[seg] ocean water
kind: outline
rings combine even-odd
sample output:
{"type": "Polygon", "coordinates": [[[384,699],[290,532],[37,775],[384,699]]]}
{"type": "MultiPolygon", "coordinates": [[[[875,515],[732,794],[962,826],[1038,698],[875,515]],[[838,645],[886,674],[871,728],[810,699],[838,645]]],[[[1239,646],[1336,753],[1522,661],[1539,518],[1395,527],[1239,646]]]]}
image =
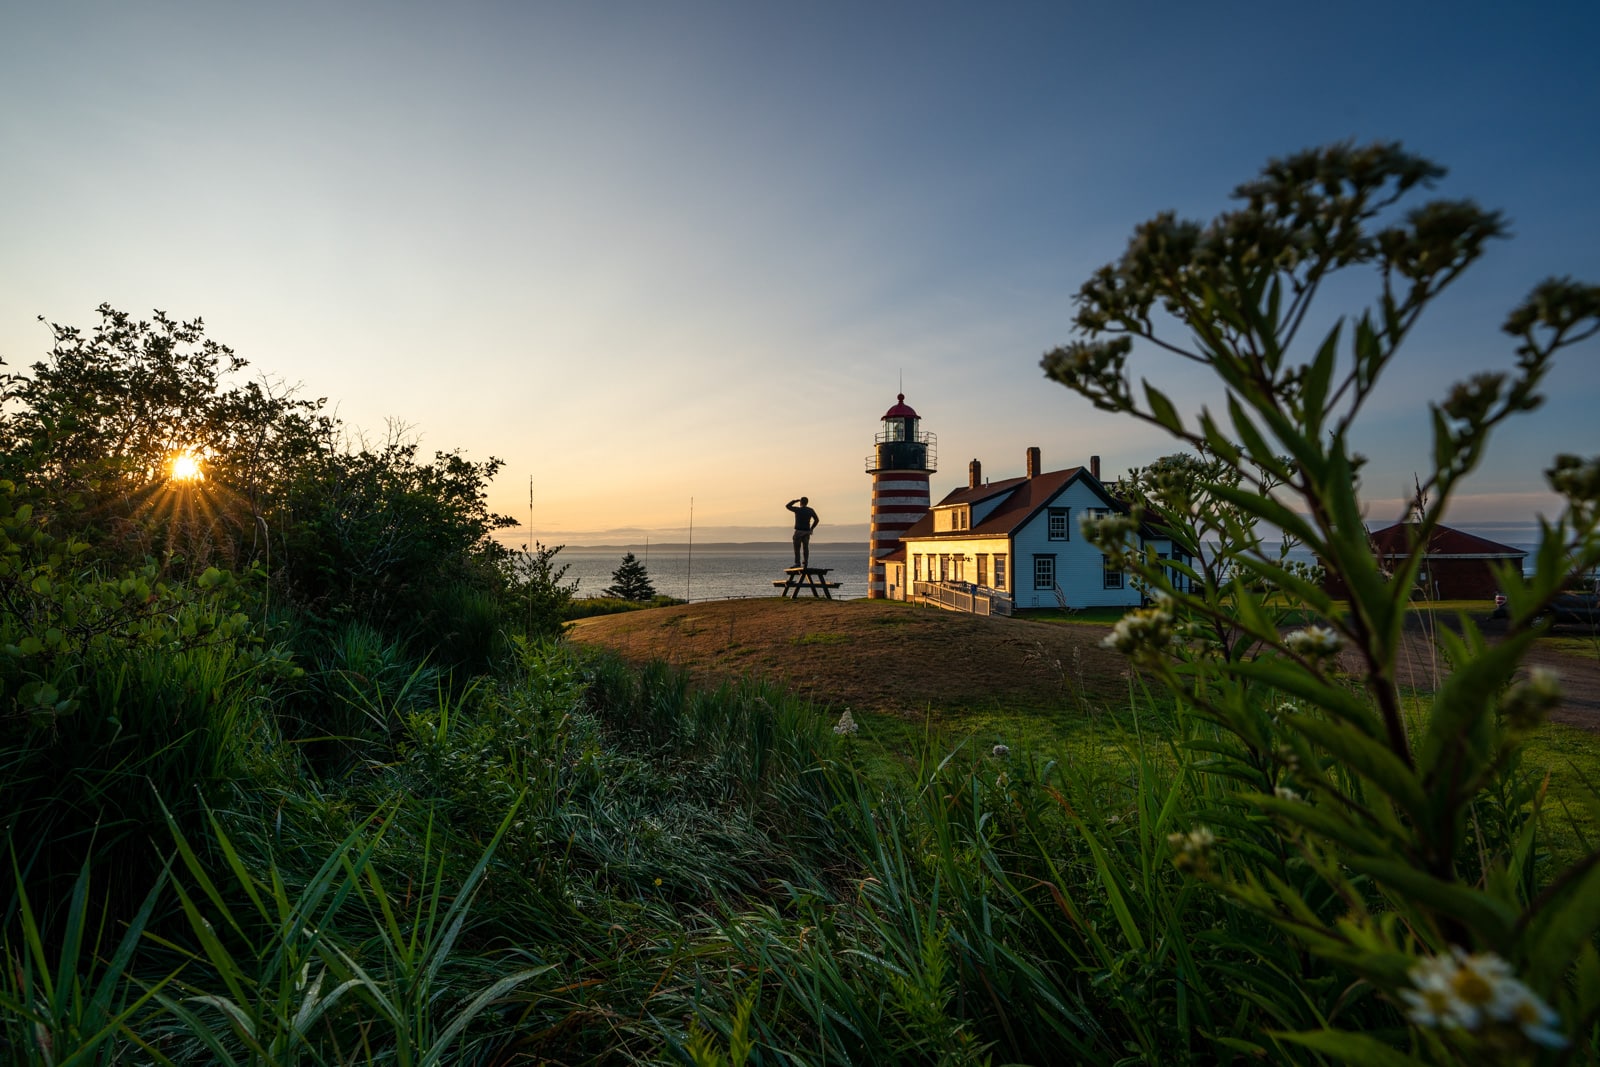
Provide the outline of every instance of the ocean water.
{"type": "MultiPolygon", "coordinates": [[[[772,581],[785,578],[784,569],[793,563],[792,545],[788,542],[709,545],[690,547],[682,544],[642,546],[563,547],[554,562],[569,567],[564,581],[578,583],[578,597],[599,596],[613,582],[612,576],[626,552],[632,552],[645,566],[658,593],[692,601],[774,596],[772,581]]],[[[842,600],[867,596],[867,543],[815,543],[811,545],[810,566],[831,569],[827,579],[843,583],[832,595],[842,600]]]]}
{"type": "MultiPolygon", "coordinates": [[[[792,546],[787,542],[766,543],[708,544],[691,548],[682,544],[582,547],[563,547],[555,561],[569,568],[564,581],[578,583],[578,597],[602,596],[625,553],[630,551],[645,564],[658,593],[694,601],[773,596],[772,580],[784,578],[784,569],[792,564],[792,546]]],[[[831,569],[827,579],[843,583],[832,595],[838,599],[862,598],[867,595],[867,543],[814,543],[811,548],[811,566],[831,569]]],[[[1288,558],[1308,563],[1314,560],[1307,550],[1293,549],[1288,558]]],[[[1538,546],[1511,541],[1512,546],[1533,552],[1538,546]]]]}

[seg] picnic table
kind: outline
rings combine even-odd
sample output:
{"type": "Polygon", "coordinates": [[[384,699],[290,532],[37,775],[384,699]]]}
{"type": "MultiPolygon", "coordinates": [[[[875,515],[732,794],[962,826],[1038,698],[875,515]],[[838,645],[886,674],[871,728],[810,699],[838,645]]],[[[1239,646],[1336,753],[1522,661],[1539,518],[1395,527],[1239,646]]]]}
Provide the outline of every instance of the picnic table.
{"type": "Polygon", "coordinates": [[[780,598],[791,597],[797,600],[802,590],[809,589],[814,598],[821,596],[831,600],[831,590],[840,587],[841,581],[828,581],[826,577],[832,568],[791,567],[785,569],[786,579],[772,581],[773,586],[781,589],[780,598]]]}

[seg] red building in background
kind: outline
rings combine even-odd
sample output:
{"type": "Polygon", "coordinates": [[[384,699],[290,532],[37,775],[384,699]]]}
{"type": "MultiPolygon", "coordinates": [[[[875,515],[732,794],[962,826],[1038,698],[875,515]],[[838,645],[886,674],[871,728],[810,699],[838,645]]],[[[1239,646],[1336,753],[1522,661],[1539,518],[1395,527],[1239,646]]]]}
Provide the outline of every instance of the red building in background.
{"type": "MultiPolygon", "coordinates": [[[[1492,564],[1508,565],[1519,574],[1526,551],[1442,525],[1433,530],[1425,546],[1420,546],[1424,559],[1418,575],[1419,589],[1427,598],[1439,600],[1464,599],[1491,600],[1500,589],[1491,569],[1492,564]]],[[[1399,523],[1372,533],[1370,539],[1374,552],[1385,569],[1393,569],[1407,560],[1417,551],[1417,523],[1399,523]]],[[[1334,597],[1346,597],[1349,589],[1335,576],[1330,574],[1323,585],[1334,597]]]]}

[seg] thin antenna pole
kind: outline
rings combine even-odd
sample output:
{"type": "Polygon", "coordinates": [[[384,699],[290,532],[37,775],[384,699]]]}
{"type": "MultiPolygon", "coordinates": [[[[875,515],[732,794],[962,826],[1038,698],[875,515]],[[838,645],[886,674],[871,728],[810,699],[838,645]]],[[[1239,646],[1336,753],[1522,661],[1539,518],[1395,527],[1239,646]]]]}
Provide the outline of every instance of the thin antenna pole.
{"type": "Polygon", "coordinates": [[[693,538],[693,522],[694,498],[691,496],[689,518],[689,531],[688,554],[686,573],[686,601],[691,600],[692,564],[693,538]]]}
{"type": "MultiPolygon", "coordinates": [[[[530,569],[525,579],[531,582],[533,576],[531,569],[535,544],[533,530],[534,480],[530,473],[529,480],[529,515],[525,551],[530,569]]],[[[534,629],[534,598],[530,595],[528,599],[528,614],[527,633],[531,635],[534,629]]]]}

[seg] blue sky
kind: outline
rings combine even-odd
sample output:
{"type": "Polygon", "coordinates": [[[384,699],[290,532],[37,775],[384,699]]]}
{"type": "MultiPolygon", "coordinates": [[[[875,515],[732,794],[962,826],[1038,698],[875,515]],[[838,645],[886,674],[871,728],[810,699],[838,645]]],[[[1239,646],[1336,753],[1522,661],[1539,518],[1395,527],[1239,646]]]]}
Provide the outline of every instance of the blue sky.
{"type": "MultiPolygon", "coordinates": [[[[1072,293],[1097,265],[1118,257],[1134,224],[1164,209],[1209,219],[1268,157],[1335,140],[1395,139],[1451,168],[1437,192],[1506,211],[1514,231],[1437,306],[1402,356],[1362,433],[1372,520],[1387,524],[1428,453],[1424,405],[1466,374],[1509,361],[1498,323],[1536,280],[1554,273],[1600,281],[1600,64],[1593,59],[1600,4],[1003,4],[56,4],[11,7],[0,22],[0,353],[18,366],[43,356],[49,337],[35,316],[87,326],[97,303],[197,317],[263,373],[332,399],[349,425],[379,435],[390,419],[413,426],[425,445],[507,460],[492,503],[522,518],[533,479],[533,526],[542,540],[578,544],[678,537],[693,505],[698,538],[742,540],[782,535],[784,500],[809,493],[828,540],[864,537],[870,487],[861,463],[899,384],[941,443],[935,495],[963,481],[971,457],[993,478],[1019,474],[1029,444],[1055,469],[1100,455],[1109,474],[1173,450],[1159,434],[1100,412],[1040,376],[1039,354],[1069,337],[1072,293]]],[[[1489,532],[1554,507],[1538,474],[1555,451],[1600,452],[1600,353],[1592,343],[1556,368],[1545,409],[1503,433],[1452,518],[1489,532]]],[[[1197,406],[1211,396],[1203,379],[1154,356],[1137,369],[1197,406]]]]}

